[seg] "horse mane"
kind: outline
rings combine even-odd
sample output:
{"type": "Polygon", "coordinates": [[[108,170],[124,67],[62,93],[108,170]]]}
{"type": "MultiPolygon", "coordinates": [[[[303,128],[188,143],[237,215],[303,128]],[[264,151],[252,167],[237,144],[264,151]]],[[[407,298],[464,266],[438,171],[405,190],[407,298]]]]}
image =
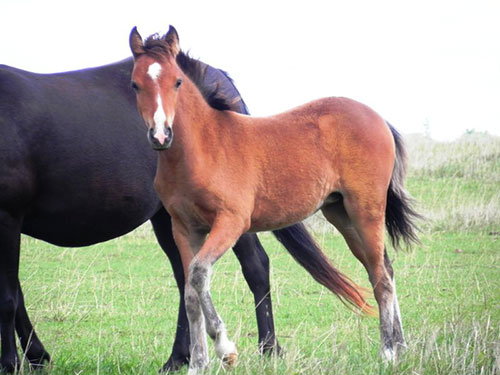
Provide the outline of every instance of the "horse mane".
{"type": "MultiPolygon", "coordinates": [[[[227,72],[217,69],[221,77],[214,82],[207,84],[207,70],[210,66],[198,60],[190,57],[188,53],[181,51],[176,56],[176,62],[184,73],[188,76],[198,89],[207,103],[213,108],[217,110],[228,110],[241,112],[241,108],[238,104],[240,101],[243,106],[243,111],[248,114],[248,109],[240,96],[234,97],[226,93],[224,78],[227,79],[234,89],[234,84],[227,72]]],[[[166,57],[173,57],[174,55],[170,44],[166,41],[158,34],[153,34],[146,39],[144,43],[144,49],[145,53],[158,59],[162,59],[166,57]]]]}

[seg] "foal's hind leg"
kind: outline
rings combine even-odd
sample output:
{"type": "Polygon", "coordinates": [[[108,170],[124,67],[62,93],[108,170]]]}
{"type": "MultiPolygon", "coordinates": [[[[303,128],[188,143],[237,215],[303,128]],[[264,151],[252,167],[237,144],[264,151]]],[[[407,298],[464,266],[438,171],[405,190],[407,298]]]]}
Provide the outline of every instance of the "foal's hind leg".
{"type": "Polygon", "coordinates": [[[398,300],[396,290],[396,285],[395,281],[394,274],[391,262],[388,256],[386,248],[384,248],[384,261],[386,268],[389,272],[393,283],[393,303],[394,313],[393,336],[393,343],[396,347],[396,354],[402,351],[406,348],[406,342],[404,338],[404,334],[402,324],[402,320],[398,300]]]}
{"type": "MultiPolygon", "coordinates": [[[[352,252],[365,267],[369,276],[379,308],[380,326],[382,345],[382,355],[389,361],[393,361],[395,357],[394,347],[397,339],[394,335],[395,332],[402,332],[399,319],[395,319],[395,306],[397,302],[392,275],[392,268],[389,270],[384,259],[385,248],[384,243],[384,214],[375,208],[371,210],[364,207],[363,211],[356,207],[356,202],[344,199],[343,203],[339,201],[322,209],[325,216],[342,234],[352,252]]],[[[374,207],[385,207],[382,203],[374,207]]]]}

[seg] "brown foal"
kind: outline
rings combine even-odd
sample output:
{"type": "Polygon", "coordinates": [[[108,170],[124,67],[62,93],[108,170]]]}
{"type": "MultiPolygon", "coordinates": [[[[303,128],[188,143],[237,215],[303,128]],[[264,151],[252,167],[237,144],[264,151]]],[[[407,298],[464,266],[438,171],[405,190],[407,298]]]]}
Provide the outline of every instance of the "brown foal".
{"type": "MultiPolygon", "coordinates": [[[[401,237],[406,243],[417,238],[412,220],[418,216],[412,209],[403,185],[405,155],[399,134],[376,113],[365,105],[346,98],[325,98],[301,106],[279,115],[265,118],[254,118],[229,111],[215,110],[208,105],[197,88],[179,66],[176,59],[179,49],[177,32],[172,26],[164,37],[152,36],[144,42],[134,27],[130,36],[130,44],[135,61],[131,82],[137,93],[138,108],[149,129],[148,133],[154,148],[160,151],[155,186],[161,199],[171,216],[175,240],[180,250],[186,276],[185,299],[191,330],[191,356],[190,373],[195,373],[208,364],[205,330],[214,341],[217,355],[229,364],[234,363],[237,355],[236,345],[228,339],[224,324],[214,308],[210,293],[210,279],[212,266],[235,242],[241,234],[280,228],[305,219],[318,210],[341,232],[352,252],[366,268],[378,304],[382,342],[382,353],[389,360],[394,360],[398,348],[405,345],[392,268],[385,249],[384,240],[386,226],[395,245],[401,237]]],[[[365,312],[371,310],[359,292],[338,292],[341,296],[365,312]]]]}

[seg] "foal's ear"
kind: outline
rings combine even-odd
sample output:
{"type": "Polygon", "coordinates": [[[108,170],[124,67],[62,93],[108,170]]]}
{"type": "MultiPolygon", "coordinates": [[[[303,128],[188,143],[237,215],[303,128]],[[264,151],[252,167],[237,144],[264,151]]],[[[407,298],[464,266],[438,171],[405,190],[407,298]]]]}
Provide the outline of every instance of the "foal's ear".
{"type": "Polygon", "coordinates": [[[134,57],[135,58],[144,53],[145,52],[144,48],[144,44],[142,38],[138,32],[136,27],[134,27],[131,32],[130,35],[129,39],[129,43],[132,53],[134,57]]]}
{"type": "Polygon", "coordinates": [[[170,24],[168,32],[163,36],[163,40],[167,42],[169,45],[174,56],[176,56],[180,51],[179,42],[179,38],[176,29],[171,25],[170,24]]]}

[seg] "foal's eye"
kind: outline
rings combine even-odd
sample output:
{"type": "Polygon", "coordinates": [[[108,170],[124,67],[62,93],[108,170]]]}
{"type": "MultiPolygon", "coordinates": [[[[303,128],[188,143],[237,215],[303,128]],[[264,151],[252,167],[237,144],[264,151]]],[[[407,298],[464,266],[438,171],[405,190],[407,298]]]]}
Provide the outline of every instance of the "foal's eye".
{"type": "Polygon", "coordinates": [[[137,82],[132,81],[131,84],[132,89],[137,92],[138,90],[139,92],[139,86],[135,83],[137,82]]]}
{"type": "Polygon", "coordinates": [[[182,78],[178,78],[174,86],[175,89],[178,89],[181,85],[183,81],[182,82],[182,78]]]}

